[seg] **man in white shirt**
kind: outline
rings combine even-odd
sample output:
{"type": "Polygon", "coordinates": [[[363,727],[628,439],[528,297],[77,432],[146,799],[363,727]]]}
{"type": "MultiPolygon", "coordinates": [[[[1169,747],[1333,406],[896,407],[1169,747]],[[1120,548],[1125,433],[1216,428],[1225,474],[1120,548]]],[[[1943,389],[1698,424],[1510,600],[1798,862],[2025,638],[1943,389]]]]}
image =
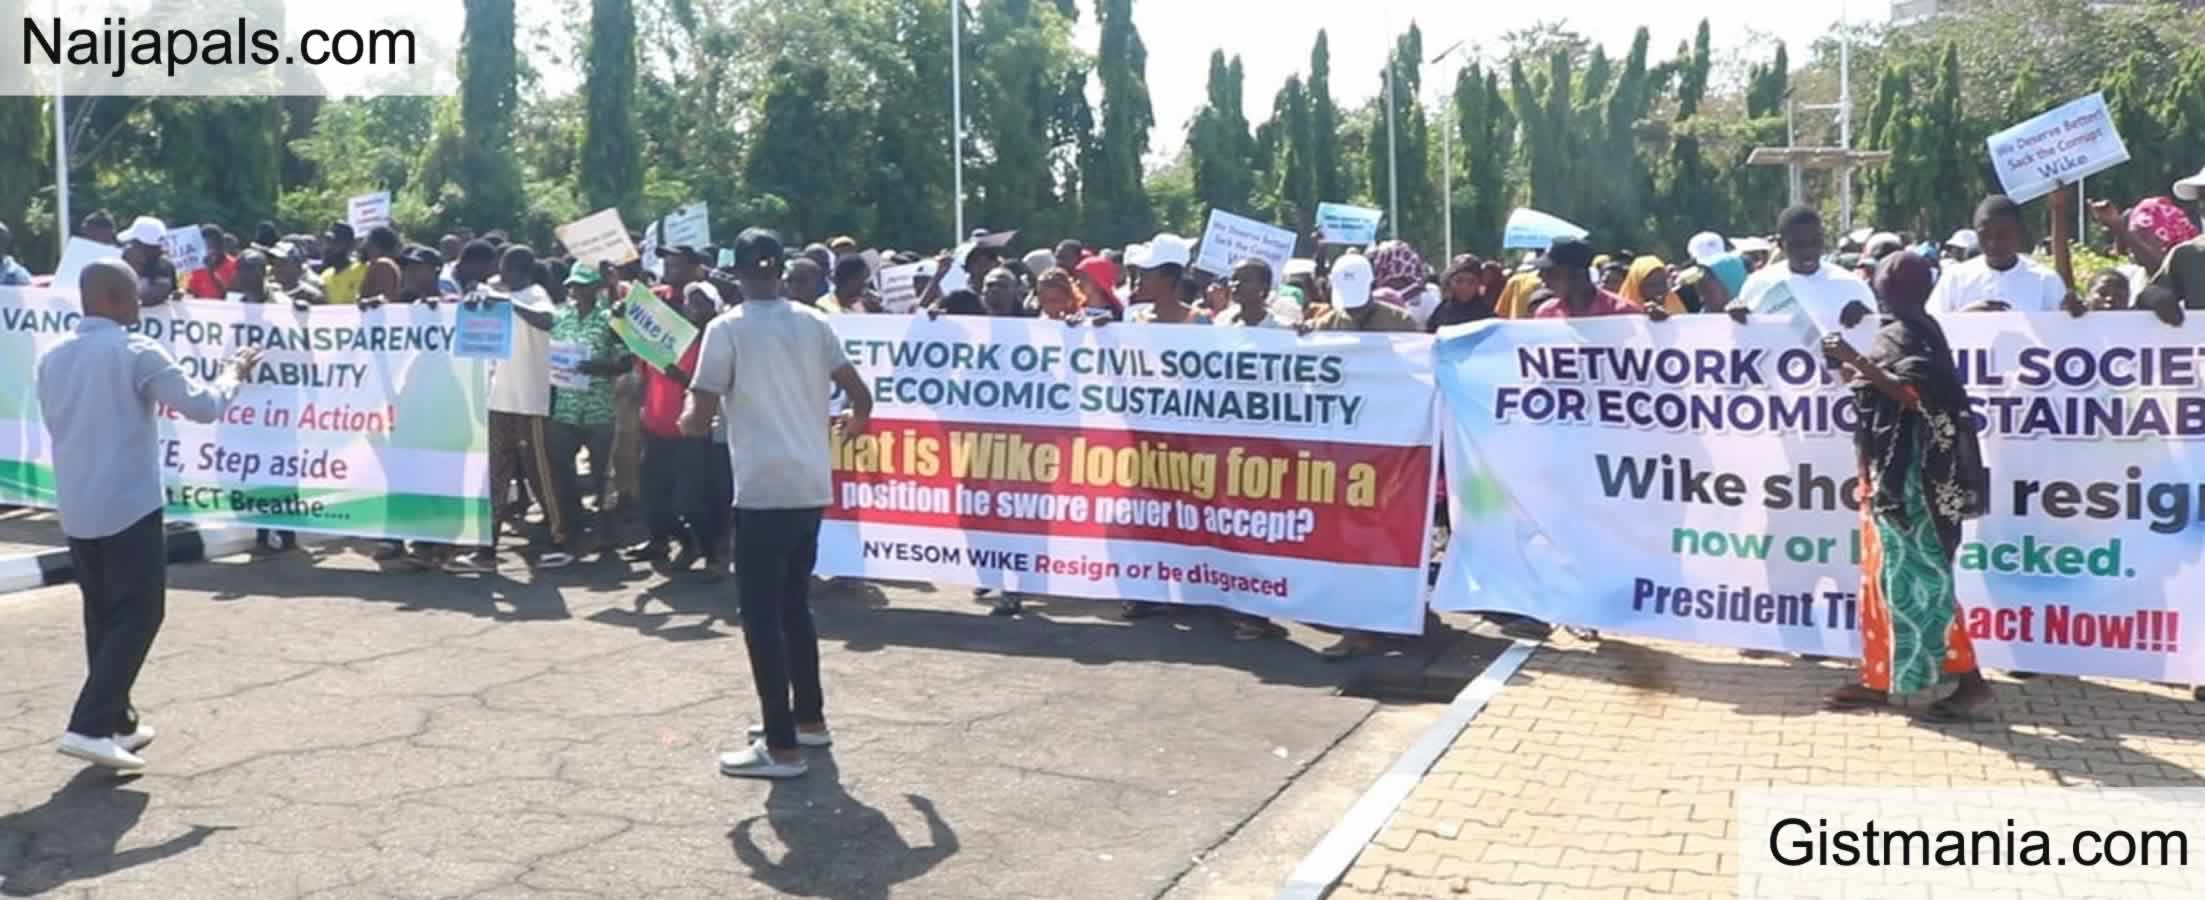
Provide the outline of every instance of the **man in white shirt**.
{"type": "Polygon", "coordinates": [[[496,571],[498,532],[520,514],[506,501],[505,492],[516,476],[523,478],[543,511],[555,547],[537,557],[536,568],[561,568],[573,562],[567,550],[569,534],[551,478],[545,423],[551,411],[549,344],[554,308],[547,291],[536,282],[536,259],[530,247],[512,244],[502,252],[498,282],[462,301],[472,310],[486,304],[510,304],[514,318],[510,355],[492,366],[487,434],[493,522],[488,543],[471,557],[454,557],[445,568],[456,573],[487,573],[496,571]]]}
{"type": "Polygon", "coordinates": [[[2079,303],[2057,272],[2021,254],[2030,242],[2019,205],[2004,195],[1985,197],[1975,213],[1974,226],[1982,254],[1966,261],[1947,266],[1929,297],[1927,308],[1933,314],[1986,311],[2050,312],[2079,309],[2079,303]]]}
{"type": "Polygon", "coordinates": [[[800,748],[832,744],[824,718],[817,635],[807,597],[824,509],[832,503],[831,432],[824,418],[835,386],[843,391],[850,410],[840,429],[844,437],[864,432],[874,404],[869,388],[846,356],[824,312],[787,299],[782,279],[784,247],[775,232],[751,227],[737,236],[733,266],[745,300],[707,325],[680,425],[685,436],[708,435],[716,411],[726,431],[734,485],[736,571],[744,636],[763,720],[749,731],[749,748],[720,756],[720,771],[729,776],[779,779],[801,776],[807,769],[800,748]]]}
{"type": "Polygon", "coordinates": [[[1795,327],[1809,343],[1819,341],[1822,334],[1846,329],[1858,324],[1874,312],[1877,303],[1869,286],[1855,274],[1821,261],[1826,247],[1826,232],[1819,213],[1810,207],[1796,206],[1783,211],[1778,220],[1778,234],[1786,258],[1782,266],[1764,266],[1745,281],[1737,298],[1725,308],[1734,321],[1744,323],[1749,314],[1790,316],[1795,327]]]}
{"type": "Polygon", "coordinates": [[[212,387],[195,381],[161,342],[128,332],[140,319],[139,275],[117,258],[87,265],[77,280],[84,314],[72,335],[46,352],[37,365],[36,389],[44,423],[52,438],[54,478],[61,522],[83,601],[89,671],[58,749],[64,754],[118,770],[142,769],[145,763],[136,753],[154,740],[153,728],[138,719],[129,697],[165,615],[165,501],[155,409],[160,404],[195,422],[212,423],[226,411],[260,356],[257,350],[245,349],[212,387]]]}

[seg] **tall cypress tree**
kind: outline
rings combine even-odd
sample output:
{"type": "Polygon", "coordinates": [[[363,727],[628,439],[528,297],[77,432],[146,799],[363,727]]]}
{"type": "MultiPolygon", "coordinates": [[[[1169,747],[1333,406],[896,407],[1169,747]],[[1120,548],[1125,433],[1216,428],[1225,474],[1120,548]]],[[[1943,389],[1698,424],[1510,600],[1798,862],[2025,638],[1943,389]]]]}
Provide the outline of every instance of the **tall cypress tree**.
{"type": "MultiPolygon", "coordinates": [[[[1778,145],[1785,137],[1783,114],[1789,91],[1788,52],[1780,42],[1773,60],[1765,65],[1756,65],[1750,68],[1746,100],[1747,127],[1750,140],[1740,151],[1737,161],[1737,205],[1733,212],[1733,225],[1750,230],[1765,230],[1788,201],[1788,174],[1778,167],[1748,165],[1746,159],[1753,147],[1778,145]]],[[[1870,125],[1865,134],[1864,146],[1874,146],[1883,125],[1875,121],[1872,107],[1870,125]]]]}
{"type": "Polygon", "coordinates": [[[874,213],[873,227],[867,231],[883,247],[931,248],[956,243],[963,235],[953,235],[950,110],[941,93],[949,78],[948,5],[940,0],[896,0],[889,28],[895,52],[881,56],[875,76],[880,99],[870,112],[874,123],[868,134],[870,149],[863,203],[874,213]]]}
{"type": "Polygon", "coordinates": [[[1397,39],[1387,61],[1392,81],[1393,135],[1389,136],[1386,108],[1388,98],[1387,73],[1382,71],[1377,96],[1378,109],[1366,138],[1368,169],[1372,195],[1382,207],[1389,203],[1393,176],[1398,175],[1400,203],[1398,229],[1381,228],[1381,236],[1394,236],[1428,250],[1440,247],[1439,200],[1429,168],[1429,135],[1423,107],[1419,99],[1421,90],[1422,38],[1420,27],[1412,23],[1407,31],[1397,39]]]}
{"type": "Polygon", "coordinates": [[[415,183],[424,191],[423,201],[444,206],[439,227],[457,224],[485,229],[520,221],[525,208],[519,167],[510,149],[518,104],[517,63],[515,44],[515,0],[464,0],[465,22],[461,45],[459,101],[439,116],[436,132],[415,183]]]}
{"type": "Polygon", "coordinates": [[[1672,239],[1723,226],[1715,180],[1704,161],[1698,137],[1691,133],[1688,125],[1699,113],[1700,104],[1704,101],[1712,65],[1711,35],[1708,22],[1702,19],[1692,46],[1680,49],[1681,58],[1677,64],[1678,77],[1676,123],[1684,127],[1674,139],[1671,147],[1669,178],[1662,209],[1663,235],[1672,239]]]}
{"type": "Polygon", "coordinates": [[[1459,240],[1473,252],[1490,253],[1497,252],[1508,203],[1507,178],[1516,127],[1515,120],[1500,91],[1497,71],[1486,71],[1474,63],[1458,71],[1453,101],[1465,174],[1454,210],[1459,240]]]}
{"type": "Polygon", "coordinates": [[[1244,215],[1250,213],[1249,201],[1254,189],[1254,145],[1244,113],[1241,63],[1237,57],[1228,62],[1221,49],[1211,56],[1206,105],[1196,114],[1189,127],[1188,148],[1193,157],[1195,195],[1207,209],[1221,209],[1244,215]]]}
{"type": "Polygon", "coordinates": [[[1277,222],[1293,229],[1297,235],[1306,234],[1313,226],[1316,206],[1322,202],[1317,192],[1315,169],[1313,163],[1314,135],[1310,97],[1299,76],[1288,77],[1276,102],[1282,122],[1281,149],[1274,167],[1279,183],[1277,192],[1282,206],[1273,215],[1277,222]]]}
{"type": "Polygon", "coordinates": [[[1155,218],[1142,182],[1142,157],[1147,153],[1154,116],[1146,81],[1147,54],[1132,17],[1132,0],[1100,0],[1097,8],[1100,36],[1096,70],[1102,87],[1100,125],[1092,160],[1082,166],[1086,184],[1086,210],[1094,238],[1108,245],[1146,239],[1153,230],[1155,218]]]}
{"type": "Polygon", "coordinates": [[[828,72],[821,64],[792,53],[777,58],[768,72],[769,87],[762,106],[761,127],[745,166],[745,179],[754,190],[771,194],[787,202],[787,236],[800,241],[824,239],[830,227],[845,215],[849,195],[843,167],[834,163],[842,155],[827,151],[848,136],[837,128],[829,108],[828,72]]]}
{"type": "Polygon", "coordinates": [[[590,210],[619,207],[626,222],[639,222],[649,214],[642,209],[643,168],[634,113],[636,73],[635,18],[632,0],[593,0],[585,66],[586,112],[579,168],[583,191],[590,210]]]}
{"type": "Polygon", "coordinates": [[[1344,167],[1340,144],[1341,119],[1330,88],[1330,53],[1327,33],[1320,28],[1312,50],[1310,71],[1307,86],[1311,109],[1311,128],[1310,163],[1314,177],[1317,197],[1320,202],[1343,202],[1350,199],[1347,174],[1344,167]]]}
{"type": "Polygon", "coordinates": [[[1923,197],[1932,213],[1931,226],[1937,228],[1957,228],[1969,223],[1978,198],[1973,195],[1979,182],[1975,164],[1981,145],[1972,140],[1963,118],[1961,76],[1956,46],[1948,42],[1944,48],[1938,76],[1932,88],[1930,99],[1923,111],[1931,153],[1927,160],[1935,188],[1923,197]]]}

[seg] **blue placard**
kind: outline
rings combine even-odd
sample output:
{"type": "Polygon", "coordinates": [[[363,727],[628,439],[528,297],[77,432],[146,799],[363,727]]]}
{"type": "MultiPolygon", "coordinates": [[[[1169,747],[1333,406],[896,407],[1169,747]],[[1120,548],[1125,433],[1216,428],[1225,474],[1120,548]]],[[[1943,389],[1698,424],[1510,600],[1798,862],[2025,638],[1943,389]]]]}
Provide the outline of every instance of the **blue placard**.
{"type": "Polygon", "coordinates": [[[1329,244],[1368,244],[1376,242],[1378,229],[1383,214],[1381,210],[1357,207],[1344,204],[1321,202],[1317,208],[1316,221],[1323,242],[1329,244]]]}
{"type": "Polygon", "coordinates": [[[472,307],[462,303],[457,312],[452,350],[453,357],[471,359],[506,360],[510,358],[513,335],[513,312],[510,302],[482,302],[472,307]]]}

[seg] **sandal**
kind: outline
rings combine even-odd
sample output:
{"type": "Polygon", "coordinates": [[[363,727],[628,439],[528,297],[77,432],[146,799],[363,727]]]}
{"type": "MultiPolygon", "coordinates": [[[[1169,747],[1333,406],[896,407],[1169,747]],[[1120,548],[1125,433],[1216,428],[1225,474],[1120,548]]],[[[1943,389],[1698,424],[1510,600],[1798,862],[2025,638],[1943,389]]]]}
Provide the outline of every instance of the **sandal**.
{"type": "Polygon", "coordinates": [[[1245,641],[1266,640],[1284,638],[1289,634],[1284,627],[1265,620],[1246,620],[1236,625],[1232,636],[1234,640],[1245,641]]]}
{"type": "Polygon", "coordinates": [[[1344,636],[1337,642],[1321,650],[1320,655],[1323,659],[1334,662],[1347,660],[1355,657],[1375,654],[1379,649],[1377,642],[1372,638],[1359,634],[1351,633],[1344,636]]]}
{"type": "Polygon", "coordinates": [[[1856,711],[1889,706],[1889,697],[1886,693],[1873,690],[1856,684],[1841,687],[1833,691],[1826,697],[1823,705],[1825,710],[1841,712],[1856,711]]]}

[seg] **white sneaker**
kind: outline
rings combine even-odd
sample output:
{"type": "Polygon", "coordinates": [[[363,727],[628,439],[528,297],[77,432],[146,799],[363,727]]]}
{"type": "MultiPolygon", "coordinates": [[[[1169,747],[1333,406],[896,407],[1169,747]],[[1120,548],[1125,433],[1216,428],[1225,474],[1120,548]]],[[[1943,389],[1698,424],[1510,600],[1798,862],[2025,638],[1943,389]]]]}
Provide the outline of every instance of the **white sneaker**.
{"type": "Polygon", "coordinates": [[[64,735],[57,749],[62,754],[88,762],[121,771],[135,771],[145,768],[145,761],[122,746],[112,737],[93,738],[71,732],[64,735]]]}
{"type": "Polygon", "coordinates": [[[800,759],[794,762],[781,762],[774,758],[763,741],[757,741],[744,751],[720,754],[719,770],[725,776],[764,779],[788,779],[803,776],[808,770],[807,764],[800,759]]]}
{"type": "MultiPolygon", "coordinates": [[[[798,746],[818,748],[828,747],[832,745],[831,731],[807,732],[800,729],[795,733],[798,746]]],[[[761,724],[752,724],[746,731],[746,737],[755,743],[765,740],[765,727],[761,724]]]]}
{"type": "Polygon", "coordinates": [[[136,753],[152,743],[157,736],[157,732],[151,725],[142,721],[137,724],[135,732],[115,735],[112,739],[123,749],[131,753],[136,753]]]}

